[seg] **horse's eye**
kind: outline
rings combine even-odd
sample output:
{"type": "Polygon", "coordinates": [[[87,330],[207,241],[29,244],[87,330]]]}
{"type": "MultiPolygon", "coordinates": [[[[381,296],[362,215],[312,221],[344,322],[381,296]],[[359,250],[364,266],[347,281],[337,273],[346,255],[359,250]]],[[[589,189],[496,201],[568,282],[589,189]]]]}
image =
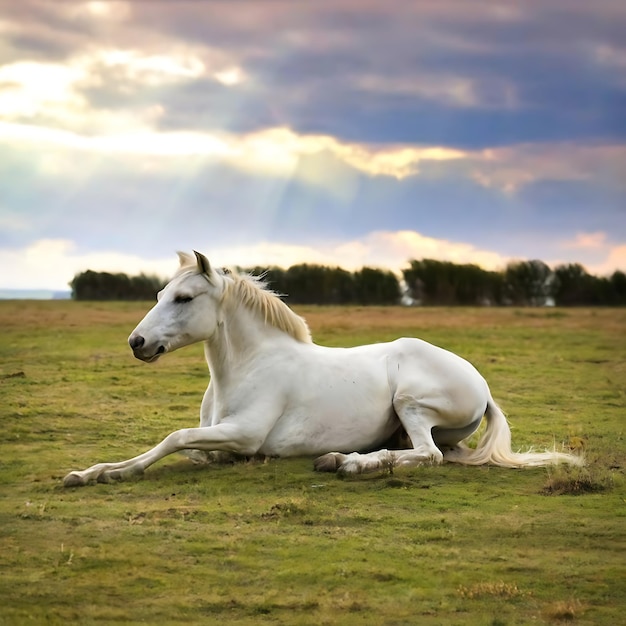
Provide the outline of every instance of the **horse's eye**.
{"type": "Polygon", "coordinates": [[[178,304],[183,304],[191,302],[193,298],[190,296],[186,296],[180,295],[175,297],[174,302],[178,304]]]}

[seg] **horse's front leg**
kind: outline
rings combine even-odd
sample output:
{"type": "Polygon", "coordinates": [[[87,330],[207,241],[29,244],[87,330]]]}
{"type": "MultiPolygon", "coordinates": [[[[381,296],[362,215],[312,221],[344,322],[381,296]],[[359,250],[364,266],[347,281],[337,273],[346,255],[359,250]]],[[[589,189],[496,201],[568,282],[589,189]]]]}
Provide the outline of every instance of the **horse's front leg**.
{"type": "MultiPolygon", "coordinates": [[[[219,418],[217,413],[214,409],[214,391],[212,383],[210,382],[204,394],[200,410],[200,422],[199,426],[202,428],[211,426],[219,423],[219,418]]],[[[217,462],[231,458],[231,454],[222,452],[212,451],[207,451],[196,449],[190,449],[181,451],[184,455],[195,463],[204,464],[211,462],[217,462]]]]}
{"type": "Polygon", "coordinates": [[[174,431],[153,448],[142,454],[122,462],[114,463],[100,463],[81,471],[72,471],[64,479],[64,486],[69,487],[86,485],[91,482],[109,482],[126,479],[136,475],[141,475],[147,467],[164,457],[180,450],[195,449],[208,451],[221,450],[233,452],[244,455],[254,455],[262,444],[265,437],[256,430],[242,428],[239,424],[232,422],[223,422],[217,425],[201,428],[191,428],[174,431]]]}
{"type": "Polygon", "coordinates": [[[210,382],[204,394],[200,410],[200,427],[206,427],[218,424],[220,422],[216,411],[214,411],[214,390],[212,382],[210,382]]]}
{"type": "MultiPolygon", "coordinates": [[[[181,452],[194,463],[200,464],[215,463],[232,463],[237,457],[234,453],[215,450],[186,449],[181,452]]],[[[214,410],[215,403],[214,396],[214,389],[212,383],[210,383],[203,397],[200,412],[200,428],[218,425],[220,416],[218,412],[214,410]]]]}

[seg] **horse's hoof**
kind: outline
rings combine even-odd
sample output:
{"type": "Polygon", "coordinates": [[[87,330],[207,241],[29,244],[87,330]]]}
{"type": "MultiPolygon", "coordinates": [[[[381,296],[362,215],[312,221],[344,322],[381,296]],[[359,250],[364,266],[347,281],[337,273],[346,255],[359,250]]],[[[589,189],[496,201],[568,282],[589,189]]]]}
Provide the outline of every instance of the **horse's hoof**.
{"type": "Polygon", "coordinates": [[[80,474],[76,472],[72,472],[64,477],[63,483],[64,487],[72,487],[83,486],[87,483],[80,474]]]}
{"type": "Polygon", "coordinates": [[[346,455],[339,453],[329,453],[324,455],[323,455],[314,460],[314,470],[320,472],[336,472],[346,458],[346,455]]]}

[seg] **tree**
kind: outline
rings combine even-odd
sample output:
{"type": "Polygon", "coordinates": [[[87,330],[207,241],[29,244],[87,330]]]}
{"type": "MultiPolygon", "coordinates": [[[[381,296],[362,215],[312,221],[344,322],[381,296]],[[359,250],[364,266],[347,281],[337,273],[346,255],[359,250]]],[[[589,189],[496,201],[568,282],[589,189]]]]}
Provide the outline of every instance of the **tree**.
{"type": "Polygon", "coordinates": [[[284,282],[284,291],[290,303],[311,304],[345,304],[354,301],[354,278],[352,274],[340,268],[333,268],[317,265],[299,264],[290,267],[285,273],[284,282]]]}
{"type": "Polygon", "coordinates": [[[400,289],[398,279],[392,272],[366,267],[354,273],[354,281],[356,296],[356,300],[359,304],[368,305],[373,304],[382,305],[397,304],[400,297],[400,289]]]}
{"type": "Polygon", "coordinates": [[[138,276],[130,277],[122,273],[113,274],[106,272],[95,272],[90,269],[74,276],[70,284],[72,291],[72,298],[78,300],[150,300],[154,298],[156,293],[164,286],[164,281],[154,276],[149,276],[142,274],[138,276]]]}
{"type": "Polygon", "coordinates": [[[622,306],[626,305],[626,274],[621,271],[615,271],[609,280],[612,288],[612,300],[611,304],[622,306]]]}
{"type": "Polygon", "coordinates": [[[550,268],[543,262],[539,260],[512,262],[505,269],[505,289],[506,297],[512,304],[519,305],[541,306],[546,304],[553,295],[554,281],[554,275],[550,268]]]}
{"type": "Polygon", "coordinates": [[[459,265],[451,262],[428,259],[418,260],[411,260],[410,267],[403,270],[403,276],[411,296],[416,302],[432,305],[476,305],[500,303],[502,299],[502,275],[496,272],[490,272],[472,264],[459,265]]]}
{"type": "Polygon", "coordinates": [[[554,271],[555,278],[554,289],[554,293],[555,303],[560,306],[572,306],[588,304],[593,299],[594,285],[595,278],[587,273],[584,267],[579,264],[564,264],[556,267],[554,271]]]}

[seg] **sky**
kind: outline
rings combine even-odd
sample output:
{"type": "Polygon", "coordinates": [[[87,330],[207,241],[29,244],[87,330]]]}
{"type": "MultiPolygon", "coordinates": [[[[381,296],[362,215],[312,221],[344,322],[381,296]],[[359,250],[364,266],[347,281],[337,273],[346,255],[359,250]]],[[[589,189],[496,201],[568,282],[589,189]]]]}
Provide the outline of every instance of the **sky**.
{"type": "Polygon", "coordinates": [[[593,275],[607,275],[626,268],[626,4],[621,0],[482,1],[478,0],[269,0],[88,2],[3,1],[0,13],[0,289],[66,289],[75,274],[87,270],[172,275],[177,267],[176,250],[199,250],[218,266],[282,266],[306,262],[356,269],[367,266],[401,271],[411,259],[432,258],[502,270],[511,260],[539,259],[551,265],[579,262],[593,275]]]}

